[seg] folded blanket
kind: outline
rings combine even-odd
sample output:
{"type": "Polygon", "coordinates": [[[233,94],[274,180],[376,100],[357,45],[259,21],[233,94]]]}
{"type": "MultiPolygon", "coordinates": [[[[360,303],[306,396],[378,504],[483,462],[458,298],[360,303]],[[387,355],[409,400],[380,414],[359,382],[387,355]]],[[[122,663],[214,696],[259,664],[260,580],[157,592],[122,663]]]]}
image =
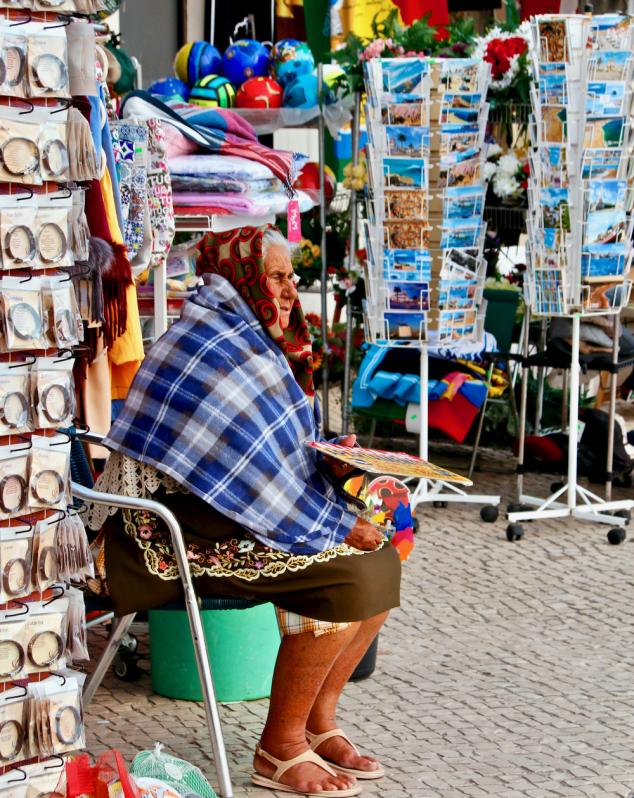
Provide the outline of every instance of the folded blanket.
{"type": "Polygon", "coordinates": [[[207,109],[173,100],[163,102],[156,97],[142,91],[133,91],[128,94],[122,104],[121,113],[122,117],[140,119],[158,118],[180,130],[184,135],[203,149],[222,154],[239,156],[267,166],[284,184],[290,191],[300,169],[301,157],[294,153],[269,148],[259,144],[252,126],[235,113],[222,109],[207,109]]]}
{"type": "Polygon", "coordinates": [[[204,176],[222,176],[245,180],[260,179],[272,179],[276,176],[266,164],[256,162],[243,157],[227,155],[194,154],[169,158],[169,170],[171,175],[204,176]]]}
{"type": "MultiPolygon", "coordinates": [[[[225,209],[231,213],[260,216],[283,213],[287,210],[289,199],[285,192],[267,193],[251,196],[241,194],[229,193],[187,192],[174,192],[173,197],[174,204],[179,206],[204,207],[211,205],[225,209]]],[[[303,192],[299,191],[296,198],[299,204],[300,212],[304,212],[311,209],[315,204],[311,198],[303,192]]]]}
{"type": "Polygon", "coordinates": [[[174,175],[171,179],[172,190],[179,192],[196,192],[229,193],[248,195],[261,194],[273,192],[281,192],[283,188],[282,183],[278,179],[240,180],[224,176],[204,176],[174,175]]]}

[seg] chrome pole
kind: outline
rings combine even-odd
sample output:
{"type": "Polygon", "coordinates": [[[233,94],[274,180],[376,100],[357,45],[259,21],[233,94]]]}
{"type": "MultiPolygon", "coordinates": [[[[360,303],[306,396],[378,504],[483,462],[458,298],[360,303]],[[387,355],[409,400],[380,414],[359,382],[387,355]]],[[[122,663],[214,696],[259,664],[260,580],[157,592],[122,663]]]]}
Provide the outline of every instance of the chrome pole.
{"type": "Polygon", "coordinates": [[[322,104],[323,98],[323,66],[320,62],[318,66],[318,94],[320,106],[320,111],[318,121],[318,134],[320,190],[321,259],[321,326],[323,346],[322,381],[322,427],[324,432],[330,430],[329,405],[329,373],[328,320],[327,315],[328,285],[326,227],[325,174],[325,127],[322,104]]]}

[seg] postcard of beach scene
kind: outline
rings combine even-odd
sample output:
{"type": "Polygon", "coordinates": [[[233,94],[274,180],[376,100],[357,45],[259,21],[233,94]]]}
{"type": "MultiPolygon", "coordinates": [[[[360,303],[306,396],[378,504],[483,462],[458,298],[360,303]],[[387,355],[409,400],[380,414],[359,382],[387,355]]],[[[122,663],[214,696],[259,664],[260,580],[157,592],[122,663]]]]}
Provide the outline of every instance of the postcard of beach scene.
{"type": "Polygon", "coordinates": [[[632,52],[632,35],[631,18],[627,15],[619,13],[606,13],[593,16],[591,26],[593,43],[595,50],[619,50],[632,52]]]}
{"type": "Polygon", "coordinates": [[[597,278],[602,279],[612,276],[621,277],[626,274],[626,268],[631,261],[631,247],[625,242],[610,244],[596,244],[584,246],[582,253],[581,272],[582,278],[589,280],[597,278]]]}
{"type": "Polygon", "coordinates": [[[384,250],[383,267],[384,280],[415,281],[428,283],[431,279],[431,258],[429,254],[419,250],[407,249],[394,249],[390,250],[384,250]]]}
{"type": "Polygon", "coordinates": [[[478,59],[446,59],[441,62],[441,82],[447,92],[474,92],[478,90],[481,76],[483,75],[482,64],[478,59]]]}
{"type": "Polygon", "coordinates": [[[418,127],[429,127],[429,104],[425,102],[409,102],[405,103],[391,103],[381,108],[382,123],[390,125],[402,125],[418,127]]]}
{"type": "Polygon", "coordinates": [[[587,84],[586,113],[595,116],[614,116],[622,114],[624,109],[625,93],[625,83],[621,81],[594,81],[587,84]]]}
{"type": "Polygon", "coordinates": [[[445,189],[443,205],[443,215],[445,219],[462,219],[472,217],[481,217],[484,206],[484,188],[473,186],[459,186],[445,189]]]}
{"type": "Polygon", "coordinates": [[[622,241],[626,233],[627,221],[627,216],[624,209],[606,209],[594,211],[588,213],[584,229],[584,244],[603,244],[616,243],[622,241]]]}
{"type": "Polygon", "coordinates": [[[426,314],[422,313],[408,312],[386,312],[384,316],[387,338],[391,340],[418,340],[422,341],[426,340],[426,314]]]}
{"type": "Polygon", "coordinates": [[[404,125],[385,125],[386,145],[386,151],[388,155],[400,157],[422,157],[426,155],[429,149],[429,129],[422,127],[415,127],[404,125]]]}
{"type": "Polygon", "coordinates": [[[615,116],[617,117],[587,119],[585,126],[583,147],[589,149],[595,149],[618,148],[622,147],[624,129],[626,120],[624,116],[615,116]]]}
{"type": "Polygon", "coordinates": [[[430,286],[429,282],[386,282],[387,303],[388,310],[419,311],[425,311],[429,310],[430,291],[430,286]]]}
{"type": "Polygon", "coordinates": [[[543,105],[541,108],[541,120],[542,138],[545,143],[563,143],[566,137],[567,131],[567,110],[566,106],[560,105],[543,105]]]}
{"type": "Polygon", "coordinates": [[[444,310],[472,309],[475,307],[478,290],[477,281],[441,280],[439,288],[439,309],[444,310]]]}
{"type": "Polygon", "coordinates": [[[430,70],[427,62],[418,58],[400,58],[398,59],[381,59],[383,91],[390,94],[421,95],[423,91],[424,79],[430,70]]]}
{"type": "Polygon", "coordinates": [[[397,158],[389,157],[384,159],[383,164],[383,170],[385,186],[392,188],[404,188],[411,189],[416,188],[420,189],[426,187],[426,159],[418,158],[411,159],[407,158],[397,158]]]}
{"type": "Polygon", "coordinates": [[[596,51],[591,54],[589,64],[589,81],[626,81],[631,77],[634,60],[631,52],[623,51],[596,51]]]}
{"type": "Polygon", "coordinates": [[[626,180],[595,180],[588,181],[586,197],[587,203],[587,210],[590,212],[608,209],[625,209],[628,195],[628,184],[626,180]]]}

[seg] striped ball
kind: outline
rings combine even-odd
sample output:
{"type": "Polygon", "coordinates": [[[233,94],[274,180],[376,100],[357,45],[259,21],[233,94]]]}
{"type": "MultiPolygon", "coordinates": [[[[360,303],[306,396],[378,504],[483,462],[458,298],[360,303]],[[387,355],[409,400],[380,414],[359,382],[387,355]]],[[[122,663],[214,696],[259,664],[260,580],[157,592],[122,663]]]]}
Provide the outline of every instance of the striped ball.
{"type": "Polygon", "coordinates": [[[197,82],[191,90],[189,100],[190,103],[205,107],[214,107],[229,108],[235,105],[236,90],[232,84],[227,78],[217,75],[208,75],[197,82]]]}
{"type": "Polygon", "coordinates": [[[185,44],[176,55],[174,63],[174,69],[178,78],[191,86],[204,77],[211,74],[216,74],[220,71],[222,64],[222,59],[218,50],[208,42],[198,41],[185,44]]]}

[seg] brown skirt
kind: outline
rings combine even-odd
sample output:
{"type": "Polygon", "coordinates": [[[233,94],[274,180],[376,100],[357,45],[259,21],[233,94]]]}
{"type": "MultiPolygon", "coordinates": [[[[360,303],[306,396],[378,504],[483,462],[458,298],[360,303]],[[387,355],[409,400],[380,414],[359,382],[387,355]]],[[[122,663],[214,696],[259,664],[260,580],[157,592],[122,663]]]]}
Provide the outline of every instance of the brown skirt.
{"type": "MultiPolygon", "coordinates": [[[[374,552],[361,552],[344,544],[313,556],[288,554],[266,547],[235,522],[218,513],[206,503],[191,494],[167,493],[162,487],[153,497],[171,509],[181,524],[188,550],[188,557],[198,595],[205,597],[233,597],[268,600],[283,609],[320,620],[334,622],[360,621],[399,606],[401,565],[396,549],[387,543],[374,552]]],[[[105,561],[108,587],[117,615],[154,608],[183,596],[169,535],[163,522],[145,511],[120,511],[105,523],[105,561]]]]}

